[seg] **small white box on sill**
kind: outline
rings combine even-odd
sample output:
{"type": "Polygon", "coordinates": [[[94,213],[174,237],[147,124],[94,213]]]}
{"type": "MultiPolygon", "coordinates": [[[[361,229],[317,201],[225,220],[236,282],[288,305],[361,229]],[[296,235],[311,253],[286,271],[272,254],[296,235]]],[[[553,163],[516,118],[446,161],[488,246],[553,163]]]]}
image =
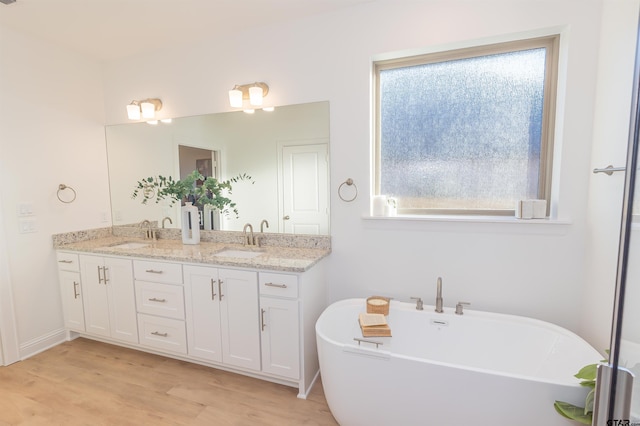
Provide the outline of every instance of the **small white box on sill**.
{"type": "Polygon", "coordinates": [[[521,200],[516,203],[515,213],[515,217],[521,219],[541,219],[546,217],[546,200],[521,200]]]}

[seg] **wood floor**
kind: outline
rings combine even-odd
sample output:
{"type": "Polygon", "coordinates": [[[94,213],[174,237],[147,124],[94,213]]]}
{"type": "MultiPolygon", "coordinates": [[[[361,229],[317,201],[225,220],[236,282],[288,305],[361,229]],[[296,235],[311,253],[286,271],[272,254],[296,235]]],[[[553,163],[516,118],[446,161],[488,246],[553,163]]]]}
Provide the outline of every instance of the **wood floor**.
{"type": "Polygon", "coordinates": [[[321,384],[317,382],[307,400],[297,399],[297,389],[189,363],[80,338],[62,344],[24,361],[0,368],[0,425],[252,425],[336,425],[325,400],[321,384]]]}

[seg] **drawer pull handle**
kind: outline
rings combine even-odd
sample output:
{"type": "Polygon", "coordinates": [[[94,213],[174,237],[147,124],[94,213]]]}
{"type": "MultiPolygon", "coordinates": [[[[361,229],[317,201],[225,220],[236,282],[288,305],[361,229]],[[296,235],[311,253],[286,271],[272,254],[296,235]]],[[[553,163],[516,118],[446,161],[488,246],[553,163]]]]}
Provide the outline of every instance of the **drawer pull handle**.
{"type": "Polygon", "coordinates": [[[81,295],[78,292],[78,288],[79,284],[78,282],[73,281],[74,295],[74,299],[76,299],[81,295]]]}
{"type": "Polygon", "coordinates": [[[108,281],[106,273],[108,267],[102,267],[98,266],[97,268],[98,272],[98,284],[104,283],[106,285],[108,281]],[[101,274],[101,270],[102,272],[102,277],[101,274]]]}
{"type": "Polygon", "coordinates": [[[266,326],[264,319],[264,316],[266,311],[263,309],[261,309],[261,329],[263,332],[266,326]]]}
{"type": "Polygon", "coordinates": [[[211,300],[215,300],[216,293],[215,292],[215,285],[216,279],[215,281],[212,277],[210,281],[211,283],[211,300]]]}
{"type": "Polygon", "coordinates": [[[166,299],[160,299],[153,297],[155,298],[151,298],[147,300],[154,302],[158,302],[165,303],[166,301],[166,299]]]}
{"type": "Polygon", "coordinates": [[[168,337],[168,333],[162,333],[155,331],[150,333],[153,335],[163,337],[168,337]]]}
{"type": "Polygon", "coordinates": [[[160,274],[164,273],[162,272],[164,271],[160,270],[149,269],[145,271],[148,273],[159,274],[160,274]]]}
{"type": "Polygon", "coordinates": [[[71,260],[58,260],[59,264],[60,263],[70,264],[74,262],[71,260]]]}
{"type": "Polygon", "coordinates": [[[264,286],[272,287],[283,288],[287,288],[287,285],[285,284],[277,284],[269,282],[264,284],[266,285],[264,286]]]}

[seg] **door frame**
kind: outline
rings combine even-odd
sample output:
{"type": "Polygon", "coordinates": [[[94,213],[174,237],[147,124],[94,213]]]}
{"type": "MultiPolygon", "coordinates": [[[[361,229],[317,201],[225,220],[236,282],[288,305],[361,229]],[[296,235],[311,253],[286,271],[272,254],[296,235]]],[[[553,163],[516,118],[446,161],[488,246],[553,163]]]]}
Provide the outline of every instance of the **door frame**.
{"type": "Polygon", "coordinates": [[[10,276],[10,272],[6,234],[4,226],[2,203],[0,201],[0,242],[0,282],[0,364],[5,366],[16,362],[20,360],[19,342],[17,332],[15,311],[13,299],[12,284],[10,276]]]}

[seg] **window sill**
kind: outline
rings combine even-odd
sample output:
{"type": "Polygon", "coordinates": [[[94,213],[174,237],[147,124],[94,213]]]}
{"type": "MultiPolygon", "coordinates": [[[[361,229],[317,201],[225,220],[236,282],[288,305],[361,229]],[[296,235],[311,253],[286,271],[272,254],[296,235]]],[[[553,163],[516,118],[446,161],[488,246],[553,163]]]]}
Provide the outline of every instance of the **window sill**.
{"type": "Polygon", "coordinates": [[[389,217],[366,216],[362,217],[366,228],[398,230],[436,230],[441,231],[458,230],[462,227],[482,231],[494,232],[548,234],[564,234],[573,222],[569,220],[549,219],[519,219],[512,216],[475,216],[453,215],[432,215],[428,216],[408,215],[400,215],[389,217]]]}

